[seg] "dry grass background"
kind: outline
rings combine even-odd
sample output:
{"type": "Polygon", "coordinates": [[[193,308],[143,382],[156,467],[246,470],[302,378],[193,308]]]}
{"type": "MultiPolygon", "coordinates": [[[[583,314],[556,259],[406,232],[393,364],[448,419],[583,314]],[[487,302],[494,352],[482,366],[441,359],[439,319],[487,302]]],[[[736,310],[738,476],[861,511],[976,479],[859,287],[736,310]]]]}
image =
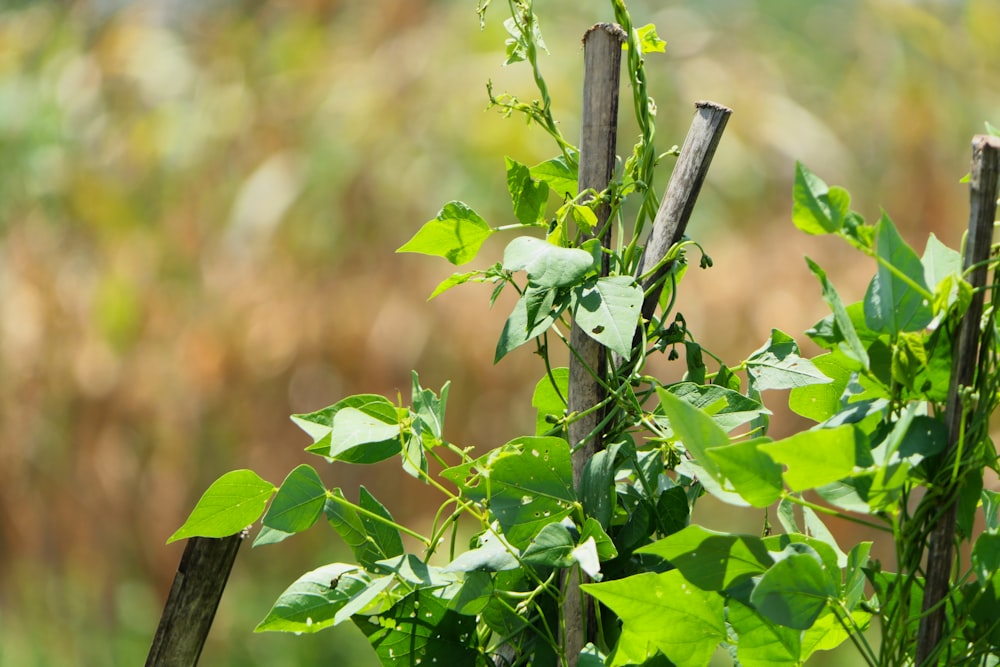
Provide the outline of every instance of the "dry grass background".
{"type": "MultiPolygon", "coordinates": [[[[485,82],[531,97],[526,71],[503,67],[502,2],[480,33],[471,0],[218,1],[194,9],[172,2],[14,2],[0,7],[0,560],[0,665],[135,664],[144,656],[182,545],[163,546],[208,483],[227,470],[250,466],[275,483],[304,457],[305,440],[286,416],[324,406],[352,392],[407,393],[412,368],[429,387],[453,380],[447,435],[461,444],[493,447],[531,427],[530,390],[541,371],[527,350],[491,366],[492,350],[509,303],[487,309],[488,289],[468,286],[426,304],[423,300],[452,267],[432,259],[392,253],[448,199],[463,199],[495,225],[507,221],[502,155],[533,164],[555,152],[540,132],[485,110],[485,82]]],[[[713,99],[735,109],[689,231],[707,247],[716,268],[688,273],[680,309],[704,344],[730,362],[742,359],[778,327],[796,336],[825,313],[802,254],[823,264],[846,299],[859,298],[874,267],[829,240],[803,237],[790,224],[791,179],[796,158],[855,195],[854,207],[871,220],[883,206],[919,251],[930,231],[955,246],[966,223],[969,139],[988,121],[1000,122],[1000,9],[993,0],[683,1],[629,3],[638,24],[655,21],[669,48],[648,60],[662,149],[681,142],[697,99],[713,99]]],[[[271,600],[301,571],[342,556],[334,537],[319,530],[275,548],[241,554],[203,664],[303,664],[340,659],[363,665],[350,632],[302,638],[249,635],[271,600]]],[[[611,14],[605,2],[537,3],[551,54],[543,62],[566,135],[576,136],[582,32],[611,14]]],[[[420,520],[424,488],[384,466],[365,470],[320,468],[326,483],[352,489],[364,482],[402,519],[420,520]]],[[[626,150],[636,132],[623,103],[620,150],[626,150]]],[[[490,242],[480,264],[493,262],[503,244],[490,242]]],[[[784,417],[773,426],[778,435],[797,425],[784,417]]]]}

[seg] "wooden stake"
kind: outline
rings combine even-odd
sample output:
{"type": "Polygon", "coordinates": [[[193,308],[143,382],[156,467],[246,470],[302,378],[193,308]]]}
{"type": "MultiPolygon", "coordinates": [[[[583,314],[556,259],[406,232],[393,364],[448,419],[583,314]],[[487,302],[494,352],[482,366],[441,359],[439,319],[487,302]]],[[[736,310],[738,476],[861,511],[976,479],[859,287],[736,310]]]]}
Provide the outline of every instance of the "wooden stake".
{"type": "MultiPolygon", "coordinates": [[[[959,326],[958,336],[953,344],[953,363],[945,417],[948,434],[947,452],[954,452],[963,429],[965,413],[961,389],[972,386],[979,361],[980,323],[984,308],[985,288],[988,270],[985,262],[989,259],[997,208],[998,177],[1000,173],[1000,138],[978,135],[973,140],[973,154],[970,181],[970,217],[964,265],[966,269],[975,266],[968,278],[974,290],[972,301],[959,326]]],[[[935,648],[940,643],[947,605],[940,604],[951,591],[952,556],[957,512],[957,488],[949,489],[947,506],[931,533],[928,547],[923,607],[924,615],[920,622],[915,663],[920,666],[937,663],[932,658],[935,648]]]]}
{"type": "MultiPolygon", "coordinates": [[[[613,175],[615,164],[621,54],[626,35],[618,25],[603,23],[591,27],[583,37],[585,66],[583,93],[582,130],[578,184],[580,192],[590,189],[600,192],[607,188],[613,175]]],[[[601,402],[605,396],[600,381],[606,371],[606,349],[574,323],[570,335],[571,346],[575,352],[570,358],[568,407],[570,414],[585,412],[601,402]]],[[[593,639],[595,622],[585,623],[585,619],[593,616],[592,604],[584,605],[578,581],[569,576],[566,581],[564,612],[565,630],[563,645],[571,667],[575,666],[580,652],[587,641],[593,639]]],[[[584,467],[600,444],[599,426],[602,416],[601,411],[595,411],[569,423],[569,441],[575,449],[572,460],[574,484],[578,489],[584,467]]],[[[610,225],[605,225],[609,216],[608,205],[600,205],[595,212],[599,229],[607,227],[600,241],[605,248],[611,245],[610,225]]],[[[606,257],[600,275],[608,275],[608,265],[606,257]]]]}
{"type": "Polygon", "coordinates": [[[241,543],[246,533],[241,533],[225,538],[191,538],[186,545],[155,636],[146,661],[146,667],[194,667],[197,663],[241,543]]]}
{"type": "MultiPolygon", "coordinates": [[[[710,101],[696,102],[696,113],[670,178],[667,188],[656,215],[650,237],[645,248],[639,271],[640,276],[660,265],[670,248],[682,238],[714,155],[732,111],[726,107],[710,101]]],[[[642,286],[647,295],[642,305],[642,318],[647,321],[653,316],[663,285],[651,290],[664,276],[671,266],[663,265],[645,280],[642,286]]]]}

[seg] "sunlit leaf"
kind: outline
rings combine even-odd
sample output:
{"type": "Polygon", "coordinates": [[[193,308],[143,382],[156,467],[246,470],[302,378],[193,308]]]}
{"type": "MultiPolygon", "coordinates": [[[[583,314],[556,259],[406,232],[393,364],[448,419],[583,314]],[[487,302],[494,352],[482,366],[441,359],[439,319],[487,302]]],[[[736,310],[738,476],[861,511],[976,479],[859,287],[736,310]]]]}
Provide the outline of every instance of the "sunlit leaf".
{"type": "Polygon", "coordinates": [[[492,228],[474,211],[463,202],[453,201],[446,204],[435,218],[425,223],[412,239],[398,249],[397,252],[410,252],[444,257],[453,264],[461,265],[474,259],[483,243],[493,232],[492,228]]]}
{"type": "Polygon", "coordinates": [[[275,486],[261,478],[251,470],[237,470],[225,474],[213,483],[205,492],[184,524],[168,539],[167,543],[190,537],[226,537],[238,533],[261,517],[269,500],[276,490],[275,486]]]}
{"type": "Polygon", "coordinates": [[[660,574],[644,573],[617,580],[594,584],[583,584],[581,588],[616,613],[624,624],[624,629],[656,646],[678,667],[706,667],[717,645],[727,637],[723,613],[723,598],[715,592],[704,591],[687,582],[677,569],[660,574]]]}
{"type": "Polygon", "coordinates": [[[759,448],[777,462],[788,467],[782,477],[791,490],[800,491],[825,485],[850,475],[854,470],[857,460],[857,436],[853,425],[845,425],[837,428],[803,431],[776,442],[760,445],[759,448]]]}
{"type": "Polygon", "coordinates": [[[543,181],[538,181],[533,178],[527,166],[507,156],[506,161],[507,184],[516,217],[523,225],[531,225],[543,221],[550,187],[543,181]]]}
{"type": "Polygon", "coordinates": [[[654,555],[667,561],[683,574],[685,579],[703,590],[714,591],[725,590],[751,577],[762,573],[775,562],[761,539],[753,536],[715,532],[696,525],[690,525],[682,530],[638,550],[638,553],[654,555]]]}

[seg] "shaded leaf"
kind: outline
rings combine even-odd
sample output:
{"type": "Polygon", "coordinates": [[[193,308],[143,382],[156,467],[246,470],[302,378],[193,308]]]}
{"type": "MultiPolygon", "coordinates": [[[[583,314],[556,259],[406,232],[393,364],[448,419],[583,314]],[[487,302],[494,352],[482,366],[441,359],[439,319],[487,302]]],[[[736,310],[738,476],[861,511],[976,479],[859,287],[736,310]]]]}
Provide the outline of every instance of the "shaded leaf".
{"type": "Polygon", "coordinates": [[[837,592],[823,569],[821,559],[809,546],[799,543],[793,543],[786,548],[782,558],[778,561],[761,576],[751,595],[751,602],[761,614],[773,622],[786,627],[802,630],[810,628],[825,608],[828,599],[835,597],[837,592]]]}
{"type": "Polygon", "coordinates": [[[277,631],[282,632],[313,633],[335,624],[335,616],[350,600],[365,590],[370,579],[356,564],[333,563],[311,571],[303,575],[281,594],[266,617],[256,627],[254,632],[277,631]]]}
{"type": "Polygon", "coordinates": [[[304,464],[295,468],[286,478],[277,492],[263,520],[263,528],[254,541],[253,546],[279,542],[291,535],[309,529],[322,514],[326,499],[326,489],[315,470],[310,466],[304,464]]]}

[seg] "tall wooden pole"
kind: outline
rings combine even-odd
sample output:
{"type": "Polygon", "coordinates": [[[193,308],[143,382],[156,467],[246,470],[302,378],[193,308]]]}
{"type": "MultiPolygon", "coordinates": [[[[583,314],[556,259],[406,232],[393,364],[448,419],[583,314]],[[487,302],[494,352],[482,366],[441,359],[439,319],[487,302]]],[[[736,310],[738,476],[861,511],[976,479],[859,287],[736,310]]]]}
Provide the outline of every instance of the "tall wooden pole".
{"type": "MultiPolygon", "coordinates": [[[[953,344],[953,363],[945,417],[948,434],[947,453],[955,452],[963,430],[966,413],[962,389],[973,384],[980,355],[980,322],[983,312],[988,269],[986,263],[989,258],[997,207],[998,178],[1000,174],[1000,138],[977,134],[973,141],[973,154],[970,178],[970,219],[964,263],[966,269],[973,267],[968,279],[974,290],[972,301],[960,324],[957,338],[953,344]]],[[[937,664],[933,654],[941,639],[946,609],[941,603],[950,593],[957,510],[957,488],[948,489],[947,504],[932,530],[928,547],[923,607],[924,615],[920,622],[915,663],[919,666],[937,664]]]]}
{"type": "MultiPolygon", "coordinates": [[[[578,187],[581,192],[590,189],[600,192],[606,190],[613,175],[615,165],[621,55],[626,36],[619,26],[602,22],[592,27],[583,38],[585,66],[583,91],[582,132],[579,163],[578,187]]],[[[570,414],[585,412],[605,399],[600,379],[606,374],[606,349],[574,323],[569,337],[573,351],[569,364],[569,384],[568,407],[570,414]]],[[[580,652],[587,641],[593,638],[594,622],[586,622],[592,615],[592,604],[585,605],[579,587],[579,581],[570,577],[566,582],[564,611],[565,629],[563,645],[571,667],[575,667],[580,652]]],[[[594,411],[570,423],[568,429],[570,443],[574,448],[572,463],[574,483],[578,489],[584,467],[601,443],[599,427],[602,417],[601,411],[594,411]]],[[[600,205],[595,212],[600,230],[606,228],[601,239],[602,246],[611,247],[611,235],[608,205],[600,205]]],[[[600,274],[607,275],[608,266],[606,257],[600,274]]]]}

